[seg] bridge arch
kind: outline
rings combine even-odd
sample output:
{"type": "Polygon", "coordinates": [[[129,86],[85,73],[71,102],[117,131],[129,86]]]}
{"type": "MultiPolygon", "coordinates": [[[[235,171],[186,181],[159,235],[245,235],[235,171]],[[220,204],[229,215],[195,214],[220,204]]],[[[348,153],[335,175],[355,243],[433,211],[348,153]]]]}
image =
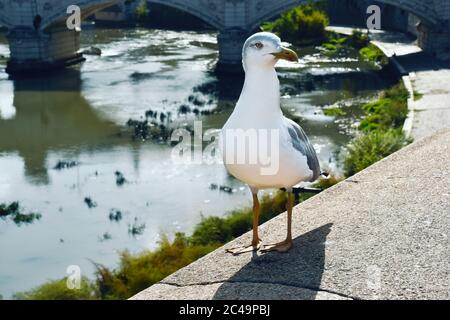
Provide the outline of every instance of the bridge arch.
{"type": "MultiPolygon", "coordinates": [[[[148,0],[149,3],[159,4],[178,9],[193,15],[204,21],[217,29],[221,29],[223,27],[222,0],[210,0],[207,2],[199,0],[195,1],[177,0],[148,0]]],[[[98,11],[114,5],[120,2],[120,0],[82,0],[62,1],[58,0],[59,3],[52,6],[50,11],[49,8],[49,2],[44,2],[44,6],[39,12],[51,11],[51,13],[45,16],[41,24],[41,29],[45,29],[57,23],[59,23],[65,20],[67,16],[66,12],[68,5],[76,5],[80,7],[82,11],[82,19],[84,19],[98,11]]]]}
{"type": "MultiPolygon", "coordinates": [[[[261,23],[269,20],[296,6],[307,3],[321,1],[319,0],[280,0],[276,1],[270,0],[262,0],[257,2],[256,7],[256,12],[249,23],[249,29],[252,30],[256,29],[261,23]]],[[[432,25],[436,24],[438,21],[436,13],[428,1],[420,0],[399,1],[397,0],[376,0],[380,3],[392,5],[415,15],[432,25]]],[[[342,0],[334,0],[338,2],[342,0]]]]}
{"type": "Polygon", "coordinates": [[[67,10],[68,6],[72,5],[76,5],[80,7],[82,16],[82,20],[92,15],[96,12],[106,8],[114,5],[120,2],[120,0],[76,0],[74,1],[58,1],[59,3],[51,5],[50,2],[42,2],[41,4],[42,8],[40,8],[39,12],[49,12],[49,14],[45,15],[41,23],[41,29],[45,29],[55,24],[63,22],[67,17],[67,10]]]}
{"type": "Polygon", "coordinates": [[[188,13],[202,20],[218,30],[222,29],[224,25],[222,10],[222,1],[201,1],[169,0],[148,0],[149,3],[159,4],[174,8],[188,13]]]}

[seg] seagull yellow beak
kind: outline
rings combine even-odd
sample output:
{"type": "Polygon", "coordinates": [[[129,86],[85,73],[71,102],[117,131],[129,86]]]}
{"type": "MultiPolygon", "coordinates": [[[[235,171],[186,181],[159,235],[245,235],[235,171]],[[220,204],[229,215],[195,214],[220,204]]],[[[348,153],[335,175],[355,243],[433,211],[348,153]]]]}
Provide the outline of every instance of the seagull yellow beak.
{"type": "Polygon", "coordinates": [[[299,59],[297,53],[294,51],[290,49],[283,47],[280,48],[283,49],[279,52],[272,53],[272,55],[276,57],[277,59],[281,59],[293,62],[298,62],[299,59]]]}

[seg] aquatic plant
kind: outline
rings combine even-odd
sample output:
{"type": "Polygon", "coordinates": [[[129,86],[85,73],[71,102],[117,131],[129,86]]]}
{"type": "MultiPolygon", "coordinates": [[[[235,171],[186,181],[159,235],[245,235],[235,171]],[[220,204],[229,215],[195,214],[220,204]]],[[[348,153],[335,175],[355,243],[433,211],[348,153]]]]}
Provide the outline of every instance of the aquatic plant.
{"type": "Polygon", "coordinates": [[[84,200],[85,203],[88,207],[90,209],[97,207],[97,203],[89,197],[86,197],[84,200]]]}
{"type": "Polygon", "coordinates": [[[146,120],[142,121],[130,119],[126,122],[128,126],[133,128],[134,129],[133,140],[139,140],[137,139],[143,140],[145,141],[149,136],[149,122],[146,120]]]}
{"type": "Polygon", "coordinates": [[[117,222],[121,221],[123,216],[121,211],[117,209],[111,209],[109,215],[109,220],[112,221],[117,222]]]}
{"type": "Polygon", "coordinates": [[[17,226],[21,226],[23,224],[31,224],[36,220],[40,220],[42,216],[40,213],[30,213],[26,214],[22,213],[19,202],[13,202],[10,204],[0,204],[0,219],[6,219],[8,216],[17,226]]]}
{"type": "Polygon", "coordinates": [[[5,217],[9,215],[17,213],[19,209],[19,204],[18,202],[14,202],[8,205],[6,204],[0,204],[0,217],[5,217]]]}
{"type": "Polygon", "coordinates": [[[182,105],[178,108],[178,113],[181,114],[187,114],[191,112],[191,108],[187,105],[184,104],[182,105]]]}
{"type": "Polygon", "coordinates": [[[188,97],[188,101],[194,105],[194,106],[201,107],[205,105],[206,103],[206,101],[202,99],[202,98],[197,95],[191,95],[188,97]]]}
{"type": "Polygon", "coordinates": [[[128,229],[129,234],[135,237],[144,233],[146,227],[145,223],[139,223],[137,217],[136,217],[133,224],[129,224],[128,229]]]}
{"type": "Polygon", "coordinates": [[[99,237],[99,241],[102,242],[107,241],[112,239],[112,235],[110,233],[106,232],[104,234],[99,237]]]}
{"type": "Polygon", "coordinates": [[[36,220],[40,220],[42,216],[38,213],[35,213],[23,214],[19,212],[14,215],[12,220],[13,220],[14,223],[19,226],[23,224],[30,224],[34,222],[36,220]]]}
{"type": "Polygon", "coordinates": [[[326,49],[326,50],[325,54],[329,56],[333,56],[341,53],[347,50],[351,47],[349,43],[349,37],[347,36],[332,32],[328,32],[326,42],[322,43],[321,46],[322,48],[326,49]]]}
{"type": "Polygon", "coordinates": [[[116,171],[115,173],[116,181],[116,185],[119,186],[123,186],[127,181],[124,176],[120,171],[116,171]]]}
{"type": "Polygon", "coordinates": [[[52,168],[55,170],[60,170],[72,168],[78,165],[78,162],[74,161],[64,161],[60,160],[62,161],[58,161],[56,165],[52,168]]]}
{"type": "Polygon", "coordinates": [[[328,107],[323,110],[324,114],[324,115],[328,116],[337,117],[345,116],[348,114],[340,107],[328,107]]]}

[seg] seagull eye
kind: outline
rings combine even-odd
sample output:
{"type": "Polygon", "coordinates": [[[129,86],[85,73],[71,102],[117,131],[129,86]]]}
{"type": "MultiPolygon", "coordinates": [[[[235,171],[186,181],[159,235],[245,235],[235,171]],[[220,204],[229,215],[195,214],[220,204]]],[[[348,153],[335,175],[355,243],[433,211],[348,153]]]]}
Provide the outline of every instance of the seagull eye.
{"type": "Polygon", "coordinates": [[[253,45],[258,49],[261,49],[265,46],[260,42],[258,42],[253,45]]]}

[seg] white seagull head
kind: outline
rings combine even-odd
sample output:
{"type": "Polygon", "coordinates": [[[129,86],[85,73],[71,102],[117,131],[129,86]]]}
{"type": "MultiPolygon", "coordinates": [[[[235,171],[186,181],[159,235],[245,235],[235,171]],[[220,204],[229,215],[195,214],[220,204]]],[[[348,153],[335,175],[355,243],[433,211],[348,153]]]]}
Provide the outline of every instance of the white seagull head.
{"type": "Polygon", "coordinates": [[[255,68],[261,69],[262,68],[273,68],[279,59],[287,60],[293,62],[298,62],[298,55],[293,50],[283,47],[282,44],[281,39],[273,33],[265,32],[261,32],[253,35],[246,40],[243,49],[243,62],[244,70],[247,70],[255,68]]]}

